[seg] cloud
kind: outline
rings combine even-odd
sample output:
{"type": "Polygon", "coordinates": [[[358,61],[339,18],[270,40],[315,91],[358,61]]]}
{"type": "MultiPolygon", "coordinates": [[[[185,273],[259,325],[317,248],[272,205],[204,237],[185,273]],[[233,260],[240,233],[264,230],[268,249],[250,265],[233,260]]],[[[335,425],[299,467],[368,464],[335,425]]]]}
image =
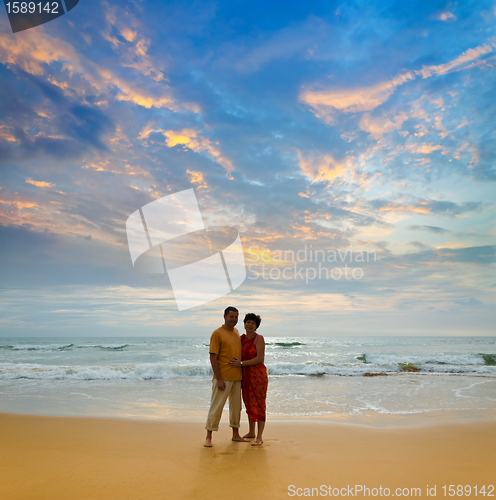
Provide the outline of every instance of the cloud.
{"type": "Polygon", "coordinates": [[[0,272],[2,276],[2,287],[18,287],[38,285],[91,284],[113,285],[120,284],[132,285],[140,283],[155,286],[163,286],[164,274],[159,281],[153,276],[141,276],[133,271],[127,246],[123,245],[110,245],[100,240],[53,233],[49,231],[39,232],[26,227],[0,227],[0,238],[2,242],[0,249],[0,272]]]}
{"type": "Polygon", "coordinates": [[[298,163],[300,168],[304,175],[311,179],[312,183],[326,181],[332,181],[339,177],[344,177],[347,173],[347,161],[338,161],[330,154],[321,154],[314,151],[305,151],[297,150],[299,160],[298,163]]]}
{"type": "Polygon", "coordinates": [[[137,35],[137,32],[132,30],[128,28],[125,28],[121,30],[121,35],[129,42],[133,42],[137,35]]]}
{"type": "Polygon", "coordinates": [[[198,184],[197,188],[206,188],[207,186],[204,178],[202,172],[188,170],[185,172],[189,175],[190,181],[193,184],[198,184]]]}
{"type": "Polygon", "coordinates": [[[440,12],[433,16],[433,19],[442,21],[446,21],[451,20],[456,21],[456,19],[457,19],[455,15],[448,11],[443,11],[445,12],[440,12]]]}
{"type": "Polygon", "coordinates": [[[104,94],[107,99],[113,99],[113,94],[118,101],[129,101],[145,108],[166,108],[176,111],[190,111],[198,113],[200,109],[196,103],[181,103],[173,97],[170,89],[163,81],[163,74],[156,71],[146,53],[147,43],[143,38],[138,40],[133,51],[133,56],[128,57],[124,66],[130,67],[151,78],[152,82],[130,83],[107,67],[100,67],[75,49],[71,44],[59,38],[52,38],[42,30],[29,30],[13,35],[0,35],[0,62],[13,69],[19,68],[30,74],[39,76],[44,75],[62,88],[67,94],[104,94]],[[49,65],[58,61],[62,66],[58,80],[48,73],[45,66],[49,65]]]}
{"type": "Polygon", "coordinates": [[[219,59],[220,63],[234,68],[241,73],[253,73],[274,60],[285,60],[299,56],[305,59],[312,58],[316,50],[329,35],[329,27],[323,20],[311,15],[305,22],[299,25],[286,27],[273,34],[262,33],[253,39],[247,41],[245,45],[227,45],[224,49],[225,55],[219,59]]]}
{"type": "Polygon", "coordinates": [[[455,217],[468,212],[472,212],[478,210],[481,206],[481,202],[467,202],[459,204],[449,201],[427,200],[421,200],[413,202],[393,201],[389,201],[382,199],[374,199],[369,202],[370,206],[374,209],[380,212],[385,212],[402,213],[409,212],[427,215],[432,214],[449,217],[455,217]]]}
{"type": "Polygon", "coordinates": [[[450,231],[443,228],[437,226],[421,225],[412,225],[407,227],[407,229],[414,230],[418,230],[431,232],[437,234],[442,234],[449,233],[450,231]]]}
{"type": "Polygon", "coordinates": [[[72,107],[71,111],[72,117],[67,122],[66,126],[67,134],[84,143],[90,144],[96,148],[102,150],[108,150],[107,146],[101,141],[101,135],[115,131],[115,126],[109,118],[96,107],[78,105],[72,107]]]}
{"type": "Polygon", "coordinates": [[[25,182],[33,185],[37,187],[45,188],[48,187],[54,187],[55,185],[54,183],[42,181],[36,181],[32,179],[27,179],[25,182]]]}
{"type": "Polygon", "coordinates": [[[444,64],[424,66],[419,70],[411,70],[398,75],[391,79],[371,86],[352,89],[333,90],[303,90],[300,94],[299,99],[312,108],[316,116],[328,123],[334,122],[336,112],[352,113],[370,111],[385,103],[398,87],[420,76],[424,79],[436,76],[444,75],[452,71],[459,71],[469,68],[470,64],[487,54],[491,53],[496,45],[496,41],[492,40],[473,49],[469,49],[453,60],[444,64]]]}
{"type": "Polygon", "coordinates": [[[424,143],[410,143],[405,146],[406,150],[414,153],[415,154],[419,154],[426,155],[430,154],[435,151],[441,150],[444,148],[440,144],[424,143]]]}
{"type": "Polygon", "coordinates": [[[198,153],[205,152],[217,163],[224,167],[228,177],[232,178],[231,173],[236,169],[231,161],[222,154],[220,150],[218,141],[213,142],[206,138],[201,137],[196,129],[186,128],[177,131],[173,130],[154,129],[150,123],[141,131],[138,137],[141,140],[147,139],[151,133],[162,133],[165,137],[165,143],[170,149],[178,145],[198,153]]]}
{"type": "Polygon", "coordinates": [[[5,125],[1,125],[0,128],[0,139],[4,141],[11,142],[16,142],[16,138],[13,134],[12,128],[9,127],[5,125]]]}
{"type": "Polygon", "coordinates": [[[434,260],[446,262],[457,262],[472,263],[482,265],[488,265],[496,263],[496,245],[474,246],[459,248],[454,248],[446,244],[442,247],[419,255],[417,261],[420,262],[427,260],[434,260]]]}
{"type": "Polygon", "coordinates": [[[444,75],[453,70],[459,71],[468,68],[468,65],[482,56],[492,52],[496,45],[496,41],[492,40],[488,43],[483,44],[473,49],[469,49],[453,60],[441,65],[431,65],[422,67],[422,69],[415,72],[417,75],[421,75],[424,79],[436,76],[444,75]]]}
{"type": "Polygon", "coordinates": [[[107,150],[106,140],[109,134],[114,134],[115,126],[112,120],[96,106],[73,104],[72,100],[64,96],[58,88],[41,80],[38,76],[24,74],[23,87],[28,97],[24,98],[10,81],[15,75],[7,69],[4,88],[9,91],[9,101],[0,105],[0,109],[4,122],[8,124],[0,127],[0,147],[3,146],[4,152],[1,156],[0,163],[5,163],[10,161],[35,158],[39,161],[45,156],[58,159],[78,158],[87,151],[89,145],[103,152],[107,150]]]}
{"type": "Polygon", "coordinates": [[[0,226],[14,225],[21,226],[25,224],[35,227],[40,227],[45,228],[50,225],[51,211],[56,211],[56,206],[52,204],[46,206],[42,203],[37,201],[31,196],[26,196],[15,193],[9,193],[2,190],[2,194],[0,200],[0,226]]]}
{"type": "Polygon", "coordinates": [[[359,123],[359,127],[370,134],[373,138],[377,139],[386,133],[390,133],[394,130],[401,129],[403,123],[408,119],[408,115],[404,112],[397,115],[391,119],[385,116],[373,118],[370,113],[365,113],[362,117],[359,123]]]}
{"type": "Polygon", "coordinates": [[[64,63],[70,62],[73,68],[77,68],[77,72],[82,72],[82,68],[80,64],[79,57],[73,46],[63,40],[50,37],[42,30],[37,29],[20,32],[14,35],[6,34],[0,34],[0,61],[10,67],[15,66],[30,74],[37,75],[42,75],[45,71],[43,65],[48,65],[53,62],[60,61],[64,63]]]}
{"type": "Polygon", "coordinates": [[[347,113],[351,113],[367,111],[374,109],[384,103],[390,97],[397,87],[415,78],[414,72],[407,72],[388,81],[379,83],[373,86],[346,90],[328,91],[305,91],[300,94],[300,100],[313,108],[316,116],[329,123],[333,122],[334,118],[333,114],[337,111],[341,111],[347,113]]]}
{"type": "Polygon", "coordinates": [[[114,51],[118,53],[124,67],[130,67],[135,69],[142,74],[146,76],[150,76],[154,81],[159,82],[165,80],[163,72],[159,67],[166,59],[162,57],[159,61],[154,62],[147,54],[151,41],[138,32],[144,29],[140,21],[130,14],[129,10],[105,4],[106,11],[105,13],[106,27],[101,33],[104,39],[111,42],[114,51]]]}

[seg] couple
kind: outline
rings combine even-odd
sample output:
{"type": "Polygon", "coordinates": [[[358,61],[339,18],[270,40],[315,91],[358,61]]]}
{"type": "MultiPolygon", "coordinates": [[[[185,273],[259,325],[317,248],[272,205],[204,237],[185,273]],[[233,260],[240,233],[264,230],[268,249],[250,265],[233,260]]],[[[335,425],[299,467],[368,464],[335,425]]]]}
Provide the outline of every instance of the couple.
{"type": "Polygon", "coordinates": [[[265,344],[262,336],[256,333],[261,321],[261,317],[251,313],[245,316],[244,323],[246,333],[240,337],[238,331],[235,327],[238,321],[238,310],[230,306],[224,312],[224,325],[214,331],[211,336],[209,352],[211,365],[214,373],[211,403],[206,425],[207,433],[204,447],[212,447],[212,431],[217,431],[225,403],[229,396],[229,424],[233,431],[232,441],[246,442],[244,438],[255,438],[251,446],[258,446],[263,443],[262,438],[266,417],[266,396],[268,380],[264,359],[265,344]],[[241,410],[241,389],[249,423],[249,433],[242,437],[239,433],[241,410]],[[255,425],[258,421],[258,431],[255,436],[255,425]]]}

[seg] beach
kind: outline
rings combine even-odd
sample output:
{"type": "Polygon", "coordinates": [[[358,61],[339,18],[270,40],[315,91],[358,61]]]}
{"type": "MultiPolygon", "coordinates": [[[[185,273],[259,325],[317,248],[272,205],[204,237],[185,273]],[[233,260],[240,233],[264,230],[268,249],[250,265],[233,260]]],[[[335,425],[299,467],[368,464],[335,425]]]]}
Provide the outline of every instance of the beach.
{"type": "Polygon", "coordinates": [[[158,422],[123,419],[51,417],[2,413],[0,417],[1,469],[0,497],[11,500],[128,499],[279,499],[291,497],[342,496],[366,497],[379,496],[433,496],[434,489],[437,497],[449,496],[449,486],[463,486],[464,498],[475,498],[474,487],[478,488],[478,497],[487,496],[495,482],[496,447],[496,422],[482,419],[460,423],[442,421],[422,422],[414,417],[398,421],[392,416],[375,416],[369,425],[362,420],[330,421],[311,419],[268,420],[264,443],[260,448],[231,441],[227,420],[223,418],[219,432],[214,434],[214,447],[203,448],[204,431],[202,422],[158,422]],[[484,485],[486,495],[480,494],[484,485]]]}
{"type": "MultiPolygon", "coordinates": [[[[496,480],[496,358],[494,337],[478,338],[266,338],[266,363],[269,374],[266,429],[262,447],[232,442],[226,407],[212,448],[203,448],[212,374],[208,361],[208,338],[97,338],[3,338],[0,346],[0,500],[65,500],[273,499],[308,497],[440,497],[491,498],[496,480]]],[[[243,410],[241,434],[248,432],[247,416],[243,410]]]]}

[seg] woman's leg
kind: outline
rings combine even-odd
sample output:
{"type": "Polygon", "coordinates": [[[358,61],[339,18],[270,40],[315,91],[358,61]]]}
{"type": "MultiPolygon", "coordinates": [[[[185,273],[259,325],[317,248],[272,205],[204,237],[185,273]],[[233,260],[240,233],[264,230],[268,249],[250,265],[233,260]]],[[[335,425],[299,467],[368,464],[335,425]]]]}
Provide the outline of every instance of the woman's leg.
{"type": "Polygon", "coordinates": [[[249,424],[249,431],[245,436],[244,434],[243,438],[255,438],[255,422],[253,421],[249,415],[248,414],[249,424]]]}
{"type": "Polygon", "coordinates": [[[255,441],[253,441],[252,446],[257,446],[262,444],[263,443],[262,436],[264,429],[265,425],[265,421],[258,420],[258,430],[257,435],[255,441]]]}

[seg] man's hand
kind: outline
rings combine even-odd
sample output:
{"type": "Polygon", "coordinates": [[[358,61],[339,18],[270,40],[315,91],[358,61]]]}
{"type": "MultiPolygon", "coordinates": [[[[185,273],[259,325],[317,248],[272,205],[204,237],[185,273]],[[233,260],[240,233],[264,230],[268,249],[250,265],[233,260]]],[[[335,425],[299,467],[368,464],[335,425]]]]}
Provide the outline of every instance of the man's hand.
{"type": "Polygon", "coordinates": [[[218,379],[217,382],[217,386],[219,390],[225,390],[225,383],[223,379],[218,379]]]}
{"type": "Polygon", "coordinates": [[[234,358],[229,361],[230,366],[235,367],[240,367],[241,365],[240,360],[238,358],[234,358]]]}

